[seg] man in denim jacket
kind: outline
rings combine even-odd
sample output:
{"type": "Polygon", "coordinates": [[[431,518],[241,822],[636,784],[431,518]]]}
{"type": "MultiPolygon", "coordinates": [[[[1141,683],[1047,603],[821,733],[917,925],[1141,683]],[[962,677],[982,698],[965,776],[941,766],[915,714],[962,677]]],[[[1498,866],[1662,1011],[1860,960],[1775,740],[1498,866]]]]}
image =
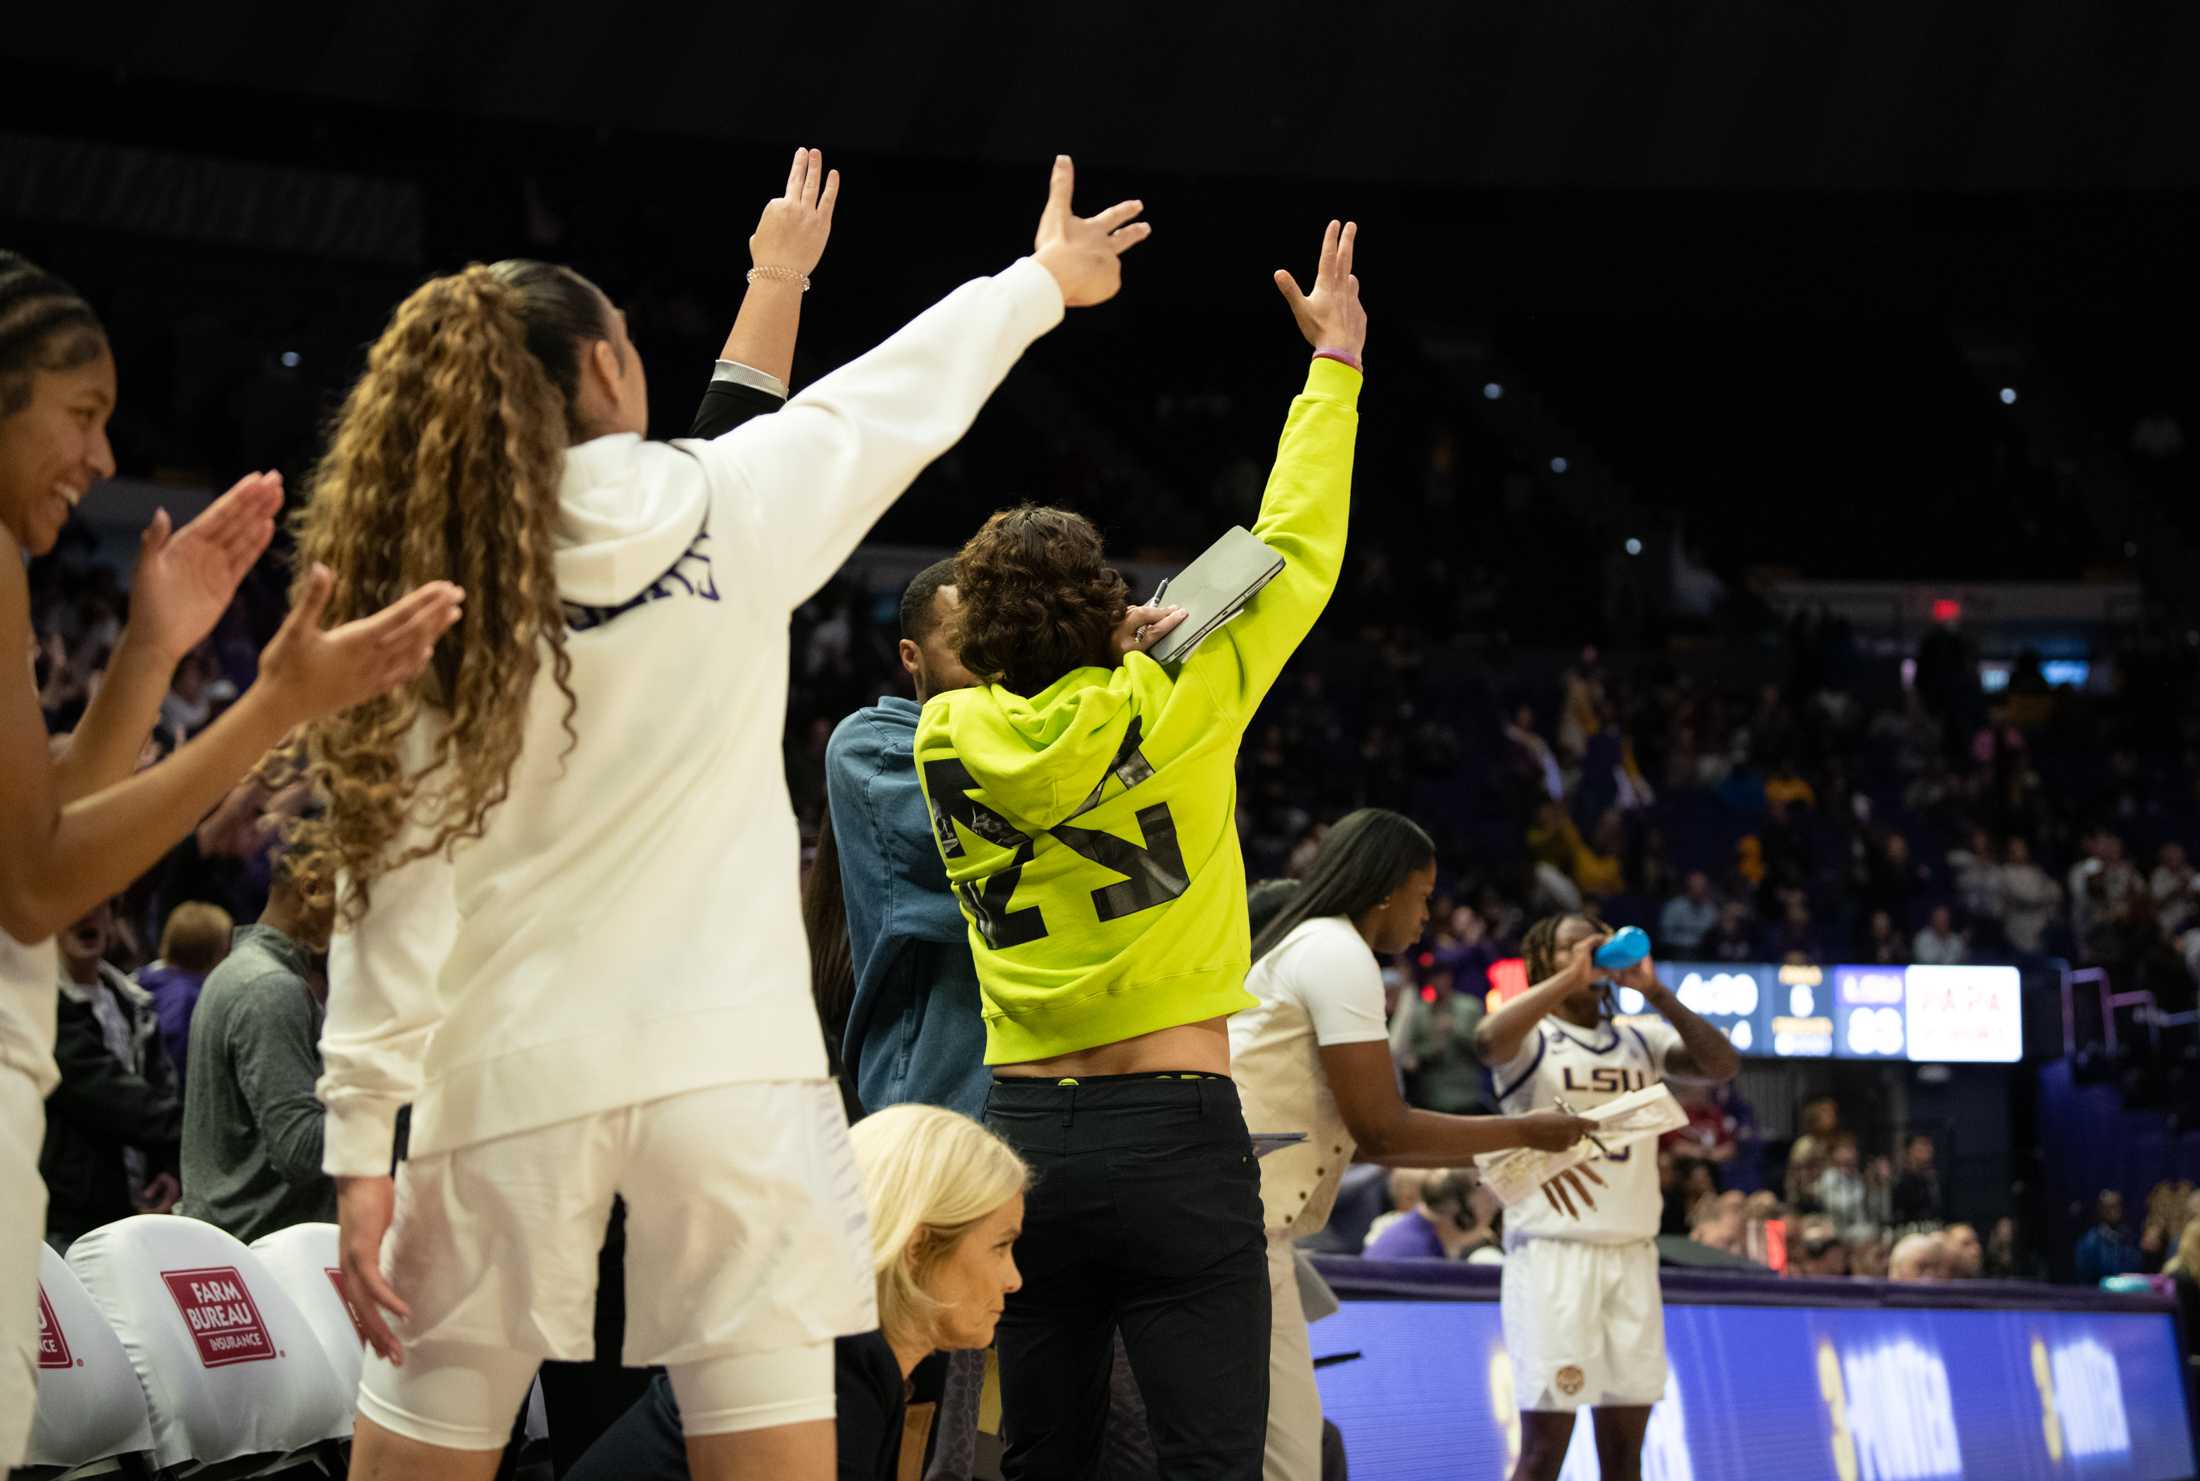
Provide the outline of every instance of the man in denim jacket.
{"type": "Polygon", "coordinates": [[[902,595],[899,656],[916,697],[887,696],[841,721],[826,749],[827,793],[843,879],[854,991],[840,1059],[866,1111],[909,1101],[938,1105],[981,1118],[988,1086],[979,992],[965,925],[941,864],[911,753],[921,705],[931,695],[977,683],[961,664],[953,643],[955,597],[953,561],[938,561],[919,573],[902,595]]]}

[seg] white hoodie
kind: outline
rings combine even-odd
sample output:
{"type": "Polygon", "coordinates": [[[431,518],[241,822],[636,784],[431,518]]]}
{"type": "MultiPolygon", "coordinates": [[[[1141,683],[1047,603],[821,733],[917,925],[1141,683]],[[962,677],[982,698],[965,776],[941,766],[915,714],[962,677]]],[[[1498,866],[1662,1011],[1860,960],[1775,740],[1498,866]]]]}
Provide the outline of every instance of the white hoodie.
{"type": "MultiPolygon", "coordinates": [[[[564,700],[545,667],[532,692],[524,748],[483,839],[377,879],[365,919],[334,937],[319,1096],[328,1108],[324,1169],[334,1176],[387,1174],[398,1107],[413,1103],[410,1154],[422,1156],[663,1097],[739,1081],[820,1079],[827,1072],[798,903],[799,839],[783,775],[791,613],[839,568],[873,523],[926,465],[956,442],[1026,347],[1062,319],[1063,301],[1052,275],[1028,258],[995,277],[967,283],[879,347],[768,415],[713,441],[648,442],[627,433],[570,448],[561,490],[557,578],[567,606],[577,742],[568,755],[564,700]]],[[[406,739],[407,766],[422,766],[431,741],[425,725],[406,739]]]]}

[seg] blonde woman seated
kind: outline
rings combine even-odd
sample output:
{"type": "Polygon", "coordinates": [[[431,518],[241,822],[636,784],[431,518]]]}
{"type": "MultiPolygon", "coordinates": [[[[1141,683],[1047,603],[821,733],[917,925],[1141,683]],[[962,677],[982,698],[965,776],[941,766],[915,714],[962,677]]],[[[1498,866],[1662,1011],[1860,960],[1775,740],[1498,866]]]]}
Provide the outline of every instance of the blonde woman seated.
{"type": "MultiPolygon", "coordinates": [[[[913,1481],[922,1475],[932,1422],[931,1404],[910,1402],[918,1366],[938,1352],[989,1347],[1006,1297],[1021,1286],[1011,1249],[1021,1230],[1029,1170],[1013,1150],[975,1121],[942,1108],[905,1103],[872,1114],[849,1129],[869,1211],[880,1330],[836,1340],[835,1348],[839,1481],[913,1481]]],[[[678,1410],[669,1383],[660,1373],[645,1394],[583,1457],[567,1481],[683,1481],[689,1474],[678,1410]]]]}

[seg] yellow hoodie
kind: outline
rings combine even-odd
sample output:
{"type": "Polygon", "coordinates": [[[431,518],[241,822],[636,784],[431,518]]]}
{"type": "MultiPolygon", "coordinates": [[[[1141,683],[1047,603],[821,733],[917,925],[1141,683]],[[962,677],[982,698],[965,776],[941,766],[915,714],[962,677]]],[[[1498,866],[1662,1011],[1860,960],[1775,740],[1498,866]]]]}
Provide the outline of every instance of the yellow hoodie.
{"type": "Polygon", "coordinates": [[[1346,541],[1361,373],[1326,357],[1312,361],[1304,391],[1292,404],[1254,533],[1284,557],[1285,567],[1235,619],[1208,637],[1173,673],[1139,653],[1116,669],[1078,668],[1030,698],[994,686],[941,693],[923,707],[914,754],[947,871],[963,907],[983,995],[989,1065],[1043,1059],[1233,1013],[1255,1002],[1242,985],[1249,963],[1246,884],[1235,822],[1235,760],[1244,727],[1335,589],[1346,541]]]}

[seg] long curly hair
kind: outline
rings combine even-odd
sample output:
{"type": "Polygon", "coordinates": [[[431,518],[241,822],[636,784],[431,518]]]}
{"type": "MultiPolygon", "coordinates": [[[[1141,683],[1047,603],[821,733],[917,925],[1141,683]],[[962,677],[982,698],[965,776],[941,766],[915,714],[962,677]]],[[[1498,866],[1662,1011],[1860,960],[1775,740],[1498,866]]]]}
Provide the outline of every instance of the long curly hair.
{"type": "Polygon", "coordinates": [[[959,636],[961,662],[974,674],[1024,696],[1036,695],[1076,667],[1113,664],[1108,640],[1127,609],[1127,586],[1119,573],[1105,563],[1100,533],[1087,518],[1066,510],[1027,504],[995,513],[954,557],[955,581],[961,603],[959,636]]]}
{"type": "Polygon", "coordinates": [[[355,922],[368,906],[373,881],[401,865],[482,837],[490,814],[506,799],[522,747],[531,691],[545,663],[564,698],[567,752],[577,743],[564,614],[555,578],[553,533],[566,448],[583,436],[577,417],[580,355],[589,341],[611,339],[608,302],[591,283],[565,267],[509,260],[430,280],[398,305],[341,410],[296,526],[300,580],[318,562],[335,575],[328,620],[335,624],[370,614],[430,579],[454,579],[467,591],[464,614],[415,683],[308,727],[302,759],[289,768],[308,777],[325,808],[296,825],[291,838],[301,894],[355,922]],[[426,708],[441,722],[428,765],[408,775],[398,745],[426,708]],[[339,869],[350,888],[334,899],[339,869]],[[420,831],[402,848],[408,824],[420,831]]]}

